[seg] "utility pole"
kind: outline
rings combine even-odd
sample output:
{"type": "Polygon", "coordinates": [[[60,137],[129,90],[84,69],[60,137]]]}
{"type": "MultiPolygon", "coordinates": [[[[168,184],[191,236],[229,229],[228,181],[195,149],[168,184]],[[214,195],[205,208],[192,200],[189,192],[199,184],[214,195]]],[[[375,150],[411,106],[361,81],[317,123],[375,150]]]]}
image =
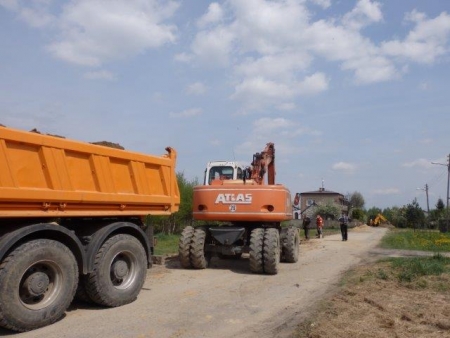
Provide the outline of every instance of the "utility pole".
{"type": "Polygon", "coordinates": [[[425,188],[417,188],[417,190],[422,190],[426,192],[427,209],[427,211],[428,216],[430,212],[429,205],[429,201],[428,188],[428,184],[425,184],[425,188]]]}
{"type": "Polygon", "coordinates": [[[446,231],[448,231],[450,230],[450,226],[449,209],[449,201],[450,183],[450,153],[447,158],[447,162],[446,164],[440,163],[430,162],[433,164],[435,164],[447,166],[448,173],[447,186],[447,193],[446,212],[446,231]]]}

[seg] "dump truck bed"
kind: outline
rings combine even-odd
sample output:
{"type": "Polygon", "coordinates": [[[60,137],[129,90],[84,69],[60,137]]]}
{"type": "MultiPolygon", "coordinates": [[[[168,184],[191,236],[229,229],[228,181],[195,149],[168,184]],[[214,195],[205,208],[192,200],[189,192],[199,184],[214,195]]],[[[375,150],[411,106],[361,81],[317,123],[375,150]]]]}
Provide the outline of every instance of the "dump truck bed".
{"type": "Polygon", "coordinates": [[[98,216],[123,216],[168,215],[179,210],[180,198],[175,169],[176,159],[176,150],[166,147],[167,154],[160,156],[153,156],[70,140],[58,137],[17,130],[0,126],[0,217],[51,217],[98,216]]]}

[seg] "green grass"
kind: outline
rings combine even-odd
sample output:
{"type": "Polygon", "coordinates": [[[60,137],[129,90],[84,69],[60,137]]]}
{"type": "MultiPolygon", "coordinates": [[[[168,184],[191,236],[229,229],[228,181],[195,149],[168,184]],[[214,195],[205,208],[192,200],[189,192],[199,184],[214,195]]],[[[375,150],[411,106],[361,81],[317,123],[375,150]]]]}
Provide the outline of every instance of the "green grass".
{"type": "Polygon", "coordinates": [[[421,231],[417,230],[415,231],[410,229],[404,230],[397,229],[389,231],[383,238],[380,245],[382,248],[399,249],[428,251],[439,252],[450,251],[450,233],[441,233],[437,231],[421,231]]]}
{"type": "Polygon", "coordinates": [[[180,236],[181,235],[171,235],[159,234],[155,234],[155,238],[157,239],[157,245],[156,243],[154,254],[157,255],[167,255],[174,254],[178,253],[178,243],[180,236]]]}
{"type": "Polygon", "coordinates": [[[438,276],[444,273],[450,272],[450,258],[445,257],[439,254],[436,254],[432,257],[426,257],[404,258],[392,258],[388,260],[391,262],[393,268],[397,273],[397,277],[400,282],[411,282],[418,278],[422,276],[432,276],[430,275],[438,276]]]}

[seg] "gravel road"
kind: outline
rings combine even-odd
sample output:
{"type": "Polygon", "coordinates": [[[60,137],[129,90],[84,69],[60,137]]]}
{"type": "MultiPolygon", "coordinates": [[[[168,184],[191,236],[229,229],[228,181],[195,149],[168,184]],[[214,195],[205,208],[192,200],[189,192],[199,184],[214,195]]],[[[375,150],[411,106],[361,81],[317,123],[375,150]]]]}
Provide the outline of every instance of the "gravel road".
{"type": "Polygon", "coordinates": [[[333,291],[343,273],[351,267],[368,257],[387,229],[362,226],[349,232],[349,239],[346,243],[341,241],[340,235],[333,235],[320,239],[313,239],[300,244],[300,260],[293,264],[282,263],[278,274],[274,276],[256,275],[249,272],[248,261],[245,257],[237,261],[212,258],[211,267],[205,270],[187,270],[181,269],[176,259],[166,261],[165,266],[154,265],[148,272],[146,283],[137,300],[133,303],[122,307],[110,309],[91,306],[75,302],[62,320],[52,325],[31,332],[16,334],[6,330],[0,331],[0,335],[6,336],[11,335],[18,338],[67,338],[134,337],[138,338],[151,337],[165,338],[230,337],[251,338],[290,337],[300,321],[305,318],[317,302],[327,293],[333,291]]]}

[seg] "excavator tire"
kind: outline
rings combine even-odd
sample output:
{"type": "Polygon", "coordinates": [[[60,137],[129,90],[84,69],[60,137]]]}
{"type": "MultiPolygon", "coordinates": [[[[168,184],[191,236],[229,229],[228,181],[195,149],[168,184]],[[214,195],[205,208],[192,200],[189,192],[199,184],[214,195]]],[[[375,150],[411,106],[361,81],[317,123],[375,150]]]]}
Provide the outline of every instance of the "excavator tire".
{"type": "Polygon", "coordinates": [[[186,268],[191,268],[193,267],[191,261],[190,254],[190,250],[192,238],[194,234],[194,228],[191,226],[186,226],[183,230],[180,237],[179,242],[179,260],[182,267],[188,269],[186,268]]]}
{"type": "Polygon", "coordinates": [[[252,273],[264,273],[263,262],[263,252],[264,232],[264,228],[256,228],[251,231],[250,243],[249,258],[250,269],[252,273]]]}
{"type": "Polygon", "coordinates": [[[265,229],[264,236],[263,255],[263,259],[264,273],[274,275],[278,273],[278,268],[280,260],[280,250],[281,252],[280,244],[280,240],[279,231],[274,228],[265,229]]]}
{"type": "Polygon", "coordinates": [[[208,264],[208,260],[205,255],[205,247],[206,233],[205,229],[201,228],[196,228],[193,234],[190,249],[190,257],[191,263],[193,268],[198,269],[203,269],[207,268],[208,264]]]}
{"type": "Polygon", "coordinates": [[[300,236],[297,228],[293,227],[288,227],[290,228],[285,228],[282,234],[282,261],[288,263],[294,263],[298,261],[299,255],[300,236]]]}

